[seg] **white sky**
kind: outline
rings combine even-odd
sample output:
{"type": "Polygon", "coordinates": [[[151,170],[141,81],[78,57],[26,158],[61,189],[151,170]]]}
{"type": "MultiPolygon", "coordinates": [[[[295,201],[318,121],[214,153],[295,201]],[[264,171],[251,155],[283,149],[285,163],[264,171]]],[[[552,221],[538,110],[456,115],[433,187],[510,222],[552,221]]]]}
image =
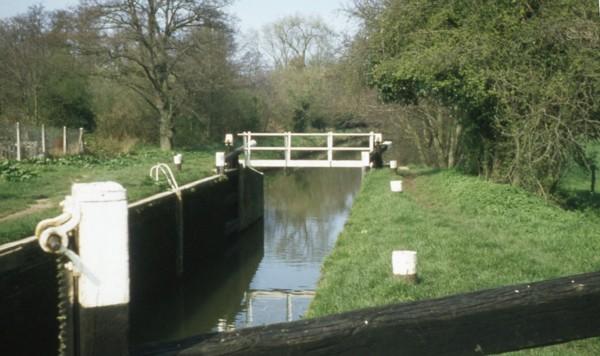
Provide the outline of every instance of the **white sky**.
{"type": "MultiPolygon", "coordinates": [[[[351,0],[235,0],[228,12],[240,19],[237,25],[243,34],[251,29],[260,30],[263,25],[270,23],[288,15],[319,16],[335,30],[340,31],[352,30],[354,27],[341,10],[351,0]]],[[[0,18],[7,18],[27,11],[28,7],[37,4],[43,5],[45,9],[50,10],[64,9],[78,4],[79,0],[0,0],[0,18]]]]}

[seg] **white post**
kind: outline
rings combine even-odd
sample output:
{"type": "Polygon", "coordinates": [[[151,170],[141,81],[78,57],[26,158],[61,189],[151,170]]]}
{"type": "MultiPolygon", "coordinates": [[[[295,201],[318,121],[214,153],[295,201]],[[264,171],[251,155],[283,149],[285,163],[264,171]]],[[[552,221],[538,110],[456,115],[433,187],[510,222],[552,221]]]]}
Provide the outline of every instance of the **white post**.
{"type": "Polygon", "coordinates": [[[251,149],[252,143],[251,145],[252,140],[251,137],[251,133],[250,131],[246,134],[248,134],[248,147],[247,162],[248,162],[247,166],[250,166],[251,157],[252,153],[251,154],[251,149]]]}
{"type": "Polygon", "coordinates": [[[250,294],[250,297],[248,301],[247,310],[246,325],[248,326],[252,326],[253,322],[253,310],[252,303],[253,301],[252,294],[250,294]]]}
{"type": "Polygon", "coordinates": [[[406,280],[410,282],[417,282],[417,251],[401,250],[399,251],[393,251],[392,256],[392,263],[393,275],[401,278],[406,280]]]}
{"type": "Polygon", "coordinates": [[[285,145],[286,143],[285,162],[285,167],[287,168],[291,159],[291,155],[292,137],[291,132],[287,132],[285,145]]]}
{"type": "Polygon", "coordinates": [[[370,165],[370,153],[368,152],[363,151],[361,152],[361,156],[362,166],[365,167],[369,167],[370,165]]]}
{"type": "Polygon", "coordinates": [[[175,165],[178,171],[181,171],[182,169],[182,165],[183,159],[182,154],[177,154],[173,156],[173,162],[175,165]]]}
{"type": "Polygon", "coordinates": [[[390,165],[390,169],[395,169],[393,170],[397,169],[397,161],[395,160],[390,160],[389,165],[390,165]]]}
{"type": "Polygon", "coordinates": [[[333,134],[332,132],[328,132],[327,140],[327,144],[328,152],[327,151],[328,156],[329,166],[331,167],[333,159],[333,134]]]}
{"type": "Polygon", "coordinates": [[[125,189],[117,183],[111,182],[102,183],[74,184],[72,188],[72,197],[79,208],[81,218],[77,238],[77,244],[83,269],[79,278],[78,292],[79,310],[79,355],[122,355],[128,353],[129,305],[130,297],[128,223],[128,209],[125,189]]]}
{"type": "Polygon", "coordinates": [[[225,162],[225,153],[223,152],[216,152],[215,155],[215,165],[217,169],[217,172],[221,174],[222,173],[224,172],[225,162]]]}
{"type": "Polygon", "coordinates": [[[67,153],[67,130],[66,126],[63,126],[63,154],[66,155],[67,153]]]}
{"type": "Polygon", "coordinates": [[[42,153],[45,158],[46,155],[46,143],[45,130],[45,126],[43,123],[41,126],[41,139],[42,149],[42,153]]]}
{"type": "Polygon", "coordinates": [[[289,322],[293,321],[293,310],[292,297],[290,293],[289,292],[286,296],[287,308],[287,321],[289,322]]]}
{"type": "Polygon", "coordinates": [[[247,167],[249,166],[248,158],[249,150],[249,141],[246,132],[243,132],[243,137],[244,155],[244,166],[247,167]]]}
{"type": "Polygon", "coordinates": [[[83,128],[79,128],[78,148],[79,155],[80,153],[81,155],[84,151],[83,134],[84,133],[83,128]]]}
{"type": "Polygon", "coordinates": [[[393,180],[395,181],[390,181],[390,188],[392,192],[402,192],[403,190],[402,180],[393,180]]]}
{"type": "Polygon", "coordinates": [[[20,129],[20,124],[18,121],[16,124],[16,157],[17,161],[21,161],[21,148],[20,129]]]}
{"type": "Polygon", "coordinates": [[[369,152],[373,152],[374,148],[374,133],[372,132],[370,132],[369,141],[369,152]]]}

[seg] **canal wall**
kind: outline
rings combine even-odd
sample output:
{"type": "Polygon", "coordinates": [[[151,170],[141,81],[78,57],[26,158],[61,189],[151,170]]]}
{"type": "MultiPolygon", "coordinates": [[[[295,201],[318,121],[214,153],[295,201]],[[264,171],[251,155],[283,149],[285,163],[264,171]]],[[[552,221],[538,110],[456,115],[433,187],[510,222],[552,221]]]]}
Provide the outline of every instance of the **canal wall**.
{"type": "MultiPolygon", "coordinates": [[[[143,303],[149,298],[160,298],[161,292],[174,288],[181,279],[192,277],[204,267],[203,262],[209,256],[215,257],[223,254],[236,238],[237,232],[248,227],[262,217],[263,186],[262,173],[249,169],[231,171],[182,186],[178,194],[171,192],[161,193],[129,205],[131,308],[135,309],[137,303],[143,303]]],[[[43,252],[34,237],[0,246],[0,348],[24,354],[47,354],[57,349],[58,324],[56,320],[58,307],[56,268],[55,257],[43,252]]]]}

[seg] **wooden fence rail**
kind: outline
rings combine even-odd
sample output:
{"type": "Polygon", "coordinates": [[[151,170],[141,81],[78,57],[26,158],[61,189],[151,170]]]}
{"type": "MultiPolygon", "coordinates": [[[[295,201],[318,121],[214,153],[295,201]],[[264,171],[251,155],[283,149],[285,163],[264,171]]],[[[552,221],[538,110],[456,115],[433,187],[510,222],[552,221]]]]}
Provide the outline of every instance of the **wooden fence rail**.
{"type": "Polygon", "coordinates": [[[596,272],[534,283],[504,287],[435,299],[360,310],[326,317],[246,329],[230,332],[208,334],[166,345],[150,345],[135,352],[140,355],[391,355],[469,355],[492,354],[548,345],[600,335],[600,272],[596,272]]]}

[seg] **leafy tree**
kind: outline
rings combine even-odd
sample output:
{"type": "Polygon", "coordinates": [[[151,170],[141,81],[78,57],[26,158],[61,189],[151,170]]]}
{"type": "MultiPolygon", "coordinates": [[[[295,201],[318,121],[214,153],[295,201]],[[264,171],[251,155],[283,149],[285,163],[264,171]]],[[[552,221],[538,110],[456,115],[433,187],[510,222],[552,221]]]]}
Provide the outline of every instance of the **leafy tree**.
{"type": "Polygon", "coordinates": [[[357,0],[355,12],[364,18],[364,35],[368,38],[369,78],[385,101],[407,105],[436,105],[441,107],[447,118],[455,118],[456,124],[446,128],[439,126],[440,132],[447,134],[460,128],[459,145],[462,157],[455,161],[467,170],[525,187],[546,194],[555,188],[568,157],[583,154],[581,142],[599,135],[599,103],[592,98],[598,97],[600,87],[595,73],[600,73],[600,29],[598,25],[597,6],[590,1],[567,0],[559,2],[535,0],[510,0],[491,2],[471,0],[454,0],[445,2],[413,0],[357,0]]]}
{"type": "Polygon", "coordinates": [[[34,6],[25,14],[0,22],[0,84],[0,115],[6,118],[33,124],[46,123],[50,125],[80,127],[93,130],[95,126],[95,116],[92,109],[88,80],[89,67],[76,56],[71,45],[72,31],[72,17],[64,12],[47,13],[40,6],[34,6]]]}

